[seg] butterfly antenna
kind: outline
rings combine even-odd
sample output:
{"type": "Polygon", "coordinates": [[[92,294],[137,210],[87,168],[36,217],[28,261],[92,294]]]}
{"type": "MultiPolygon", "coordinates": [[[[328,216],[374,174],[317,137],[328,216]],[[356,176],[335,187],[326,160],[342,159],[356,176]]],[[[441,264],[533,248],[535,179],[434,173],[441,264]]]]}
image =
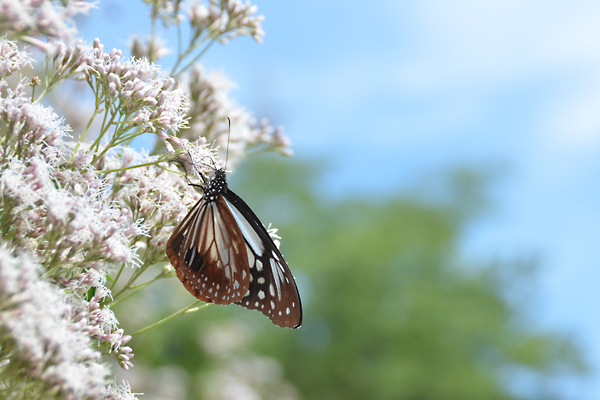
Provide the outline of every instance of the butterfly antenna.
{"type": "MultiPolygon", "coordinates": [[[[207,180],[205,176],[197,167],[195,162],[194,162],[192,157],[189,151],[188,150],[188,155],[193,166],[197,173],[200,177],[205,185],[207,184],[207,180]]],[[[187,170],[186,173],[187,175],[187,170]]],[[[197,186],[199,185],[194,185],[197,186]]]]}
{"type": "Polygon", "coordinates": [[[184,163],[178,159],[173,159],[172,162],[179,163],[183,168],[184,169],[186,182],[189,184],[187,185],[191,185],[191,183],[188,178],[188,175],[187,170],[184,163]]]}
{"type": "MultiPolygon", "coordinates": [[[[185,176],[186,182],[188,185],[201,188],[202,186],[195,184],[189,181],[188,174],[185,164],[185,163],[178,159],[173,159],[172,161],[180,164],[183,168],[185,172],[185,176]]],[[[199,174],[205,184],[206,184],[206,179],[198,170],[195,166],[193,162],[191,163],[199,174]]],[[[190,160],[191,160],[191,156],[188,151],[188,155],[190,156],[190,160]]]]}
{"type": "Polygon", "coordinates": [[[225,172],[227,169],[228,155],[230,139],[231,127],[231,121],[229,117],[227,117],[228,121],[228,138],[226,152],[226,157],[225,172]]]}

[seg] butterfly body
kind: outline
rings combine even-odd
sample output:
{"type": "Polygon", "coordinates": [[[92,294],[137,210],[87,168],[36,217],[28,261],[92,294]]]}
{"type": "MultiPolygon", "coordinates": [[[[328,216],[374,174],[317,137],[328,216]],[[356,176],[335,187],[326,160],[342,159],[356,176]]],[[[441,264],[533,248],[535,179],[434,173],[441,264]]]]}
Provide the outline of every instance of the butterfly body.
{"type": "Polygon", "coordinates": [[[194,296],[204,301],[219,304],[227,304],[236,303],[246,308],[260,311],[267,316],[278,326],[296,328],[300,326],[302,321],[302,312],[300,298],[293,276],[281,254],[262,223],[246,203],[228,188],[225,171],[217,168],[212,179],[208,180],[202,188],[203,196],[177,227],[167,243],[167,254],[185,288],[194,296]]]}

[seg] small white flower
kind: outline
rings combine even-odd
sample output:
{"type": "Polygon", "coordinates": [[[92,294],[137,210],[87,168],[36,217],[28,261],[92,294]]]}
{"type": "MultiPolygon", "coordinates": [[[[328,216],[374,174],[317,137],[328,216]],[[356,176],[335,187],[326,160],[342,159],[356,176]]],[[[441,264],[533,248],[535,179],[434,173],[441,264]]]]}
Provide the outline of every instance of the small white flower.
{"type": "Polygon", "coordinates": [[[32,145],[39,145],[43,143],[50,146],[59,144],[64,138],[69,136],[70,127],[64,124],[64,120],[54,113],[52,108],[44,106],[38,103],[32,103],[30,98],[25,96],[24,92],[24,88],[21,84],[15,91],[9,89],[7,97],[0,97],[0,120],[12,134],[11,140],[14,148],[18,142],[21,146],[31,146],[27,150],[34,151],[37,147],[32,145]]]}
{"type": "Polygon", "coordinates": [[[100,95],[109,98],[118,97],[122,109],[133,115],[128,117],[132,121],[143,124],[148,132],[155,132],[159,130],[170,130],[174,132],[187,127],[186,113],[189,108],[189,102],[183,91],[175,87],[173,79],[164,76],[157,65],[150,62],[145,58],[122,58],[120,50],[114,50],[110,53],[104,53],[102,44],[96,39],[84,70],[89,84],[93,87],[100,86],[100,95]]]}
{"type": "Polygon", "coordinates": [[[71,319],[74,310],[64,301],[63,294],[58,287],[40,278],[41,267],[34,258],[24,254],[16,257],[4,247],[0,247],[0,325],[15,344],[16,349],[10,361],[16,365],[23,362],[31,367],[23,371],[31,377],[40,379],[67,397],[72,396],[97,398],[105,392],[105,379],[109,372],[105,367],[95,362],[100,357],[99,353],[93,350],[91,340],[85,330],[76,329],[71,319]]]}
{"type": "Polygon", "coordinates": [[[152,41],[148,40],[144,40],[137,36],[135,36],[131,39],[130,46],[132,56],[136,58],[145,58],[154,61],[156,61],[171,53],[171,49],[167,45],[166,41],[159,37],[155,37],[152,41]]]}
{"type": "Polygon", "coordinates": [[[2,1],[2,18],[0,21],[0,31],[8,33],[31,37],[42,35],[59,38],[69,42],[77,32],[72,18],[78,14],[87,13],[89,9],[95,6],[95,2],[80,0],[64,0],[59,2],[48,0],[38,0],[34,1],[2,1]]]}
{"type": "Polygon", "coordinates": [[[224,151],[228,147],[228,165],[233,166],[251,149],[273,149],[285,154],[289,154],[290,141],[283,133],[282,128],[274,129],[265,118],[259,122],[246,110],[235,103],[228,93],[235,85],[222,74],[218,72],[207,73],[202,65],[196,64],[189,74],[188,79],[191,107],[189,114],[190,118],[189,122],[190,128],[181,132],[180,137],[196,140],[199,135],[205,138],[207,142],[219,147],[221,151],[221,158],[225,156],[224,151]],[[228,118],[232,122],[230,127],[228,118]]]}
{"type": "Polygon", "coordinates": [[[8,76],[25,65],[29,65],[31,66],[34,59],[29,56],[25,51],[19,50],[16,42],[5,39],[0,39],[0,78],[8,76]]]}
{"type": "Polygon", "coordinates": [[[144,395],[141,393],[132,393],[129,383],[123,381],[123,385],[109,385],[105,400],[137,400],[136,395],[144,395]]]}

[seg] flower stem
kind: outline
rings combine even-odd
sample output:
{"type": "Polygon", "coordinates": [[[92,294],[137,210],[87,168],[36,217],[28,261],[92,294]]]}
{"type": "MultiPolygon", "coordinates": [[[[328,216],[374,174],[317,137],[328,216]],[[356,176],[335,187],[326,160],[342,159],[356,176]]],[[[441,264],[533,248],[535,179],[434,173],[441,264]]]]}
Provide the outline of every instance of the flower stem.
{"type": "Polygon", "coordinates": [[[116,300],[114,300],[107,304],[114,305],[126,299],[136,293],[150,284],[158,280],[165,278],[165,276],[161,273],[151,280],[147,282],[133,286],[128,286],[126,287],[118,293],[115,297],[117,297],[122,293],[125,291],[129,290],[130,292],[125,295],[125,296],[116,300]]]}
{"type": "Polygon", "coordinates": [[[123,263],[116,277],[115,277],[111,287],[111,291],[113,290],[124,269],[125,267],[125,263],[123,263]]]}
{"type": "Polygon", "coordinates": [[[78,141],[69,160],[69,162],[72,160],[76,153],[83,140],[91,125],[98,113],[98,109],[96,108],[93,113],[93,114],[90,118],[83,132],[80,136],[78,141]]]}
{"type": "Polygon", "coordinates": [[[142,164],[121,168],[109,170],[100,170],[96,172],[102,174],[106,173],[110,173],[119,172],[132,169],[139,168],[147,166],[157,165],[159,163],[163,161],[159,160],[158,161],[142,164]]]}
{"type": "Polygon", "coordinates": [[[187,70],[202,57],[211,46],[217,41],[218,37],[219,36],[212,38],[208,44],[190,61],[182,68],[178,71],[176,71],[177,65],[179,65],[179,61],[173,69],[172,74],[173,77],[177,77],[183,72],[187,70]]]}
{"type": "Polygon", "coordinates": [[[188,306],[157,322],[139,330],[131,334],[131,337],[144,332],[156,327],[169,320],[177,316],[197,311],[206,307],[210,305],[210,303],[206,303],[202,306],[194,307],[201,302],[201,300],[197,300],[188,306]]]}

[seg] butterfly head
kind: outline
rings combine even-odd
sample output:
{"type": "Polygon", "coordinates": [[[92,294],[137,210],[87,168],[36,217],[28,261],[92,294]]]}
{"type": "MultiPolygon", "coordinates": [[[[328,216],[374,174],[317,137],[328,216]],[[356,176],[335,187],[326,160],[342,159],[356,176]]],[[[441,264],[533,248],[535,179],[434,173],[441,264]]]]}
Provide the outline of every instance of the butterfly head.
{"type": "Polygon", "coordinates": [[[228,190],[225,171],[220,168],[216,169],[214,175],[206,185],[203,190],[205,197],[208,202],[214,202],[220,194],[224,193],[228,190]]]}

